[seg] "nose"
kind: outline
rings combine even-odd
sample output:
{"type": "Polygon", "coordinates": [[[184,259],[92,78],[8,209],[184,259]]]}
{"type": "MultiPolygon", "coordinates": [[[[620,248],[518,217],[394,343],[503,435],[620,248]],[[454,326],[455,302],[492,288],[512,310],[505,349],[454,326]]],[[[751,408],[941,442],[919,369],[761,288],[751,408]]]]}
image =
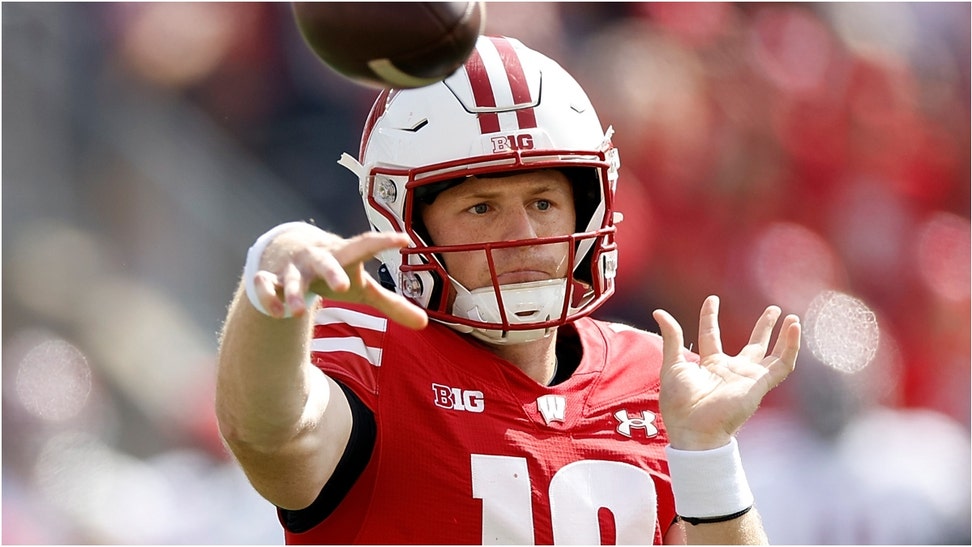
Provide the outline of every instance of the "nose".
{"type": "Polygon", "coordinates": [[[499,231],[504,241],[509,241],[523,239],[531,239],[537,237],[537,232],[534,220],[525,207],[514,207],[506,210],[505,214],[499,220],[502,224],[502,229],[499,231]]]}

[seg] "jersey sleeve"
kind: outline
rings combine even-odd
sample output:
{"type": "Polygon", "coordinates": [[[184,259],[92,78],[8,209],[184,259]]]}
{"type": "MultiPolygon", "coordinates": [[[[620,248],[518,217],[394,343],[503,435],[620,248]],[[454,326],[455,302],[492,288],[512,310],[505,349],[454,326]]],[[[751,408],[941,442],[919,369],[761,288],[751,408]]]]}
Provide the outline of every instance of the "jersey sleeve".
{"type": "Polygon", "coordinates": [[[328,375],[351,388],[369,408],[375,408],[377,401],[379,371],[382,363],[384,343],[389,320],[372,308],[365,306],[355,306],[323,300],[323,305],[316,311],[310,350],[312,363],[328,375]]]}

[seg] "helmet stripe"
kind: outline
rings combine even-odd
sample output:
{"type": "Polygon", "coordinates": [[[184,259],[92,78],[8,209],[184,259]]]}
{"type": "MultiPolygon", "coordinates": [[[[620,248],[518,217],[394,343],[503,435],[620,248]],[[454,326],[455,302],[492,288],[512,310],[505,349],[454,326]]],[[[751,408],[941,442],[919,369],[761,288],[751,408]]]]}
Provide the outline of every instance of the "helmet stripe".
{"type": "Polygon", "coordinates": [[[363,130],[358,157],[360,161],[364,161],[364,155],[374,127],[378,120],[384,113],[394,91],[386,88],[379,93],[366,120],[363,130]]]}
{"type": "MultiPolygon", "coordinates": [[[[496,103],[491,83],[484,63],[477,47],[472,52],[465,65],[465,70],[471,86],[477,107],[495,107],[496,103]]],[[[499,116],[494,112],[482,112],[477,114],[482,134],[493,133],[500,131],[499,116]]]]}
{"type": "MultiPolygon", "coordinates": [[[[503,62],[512,94],[514,104],[532,104],[533,102],[521,62],[510,41],[505,38],[491,37],[492,42],[496,48],[503,62]]],[[[537,128],[537,122],[533,108],[523,108],[516,111],[518,124],[520,129],[537,128]]]]}

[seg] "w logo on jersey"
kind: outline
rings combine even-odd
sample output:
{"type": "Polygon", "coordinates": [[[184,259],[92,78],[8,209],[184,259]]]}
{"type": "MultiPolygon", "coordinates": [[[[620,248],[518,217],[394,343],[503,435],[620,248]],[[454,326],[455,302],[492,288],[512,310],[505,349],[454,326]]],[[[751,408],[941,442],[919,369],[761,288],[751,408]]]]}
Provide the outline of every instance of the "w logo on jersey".
{"type": "Polygon", "coordinates": [[[548,394],[540,397],[536,400],[538,409],[544,419],[546,424],[549,425],[554,421],[563,423],[565,420],[566,400],[564,396],[548,394]]]}
{"type": "Polygon", "coordinates": [[[649,411],[644,411],[640,413],[640,417],[636,414],[634,418],[626,410],[619,410],[614,415],[615,419],[618,420],[617,432],[627,437],[632,438],[633,436],[632,429],[643,429],[646,438],[654,437],[658,434],[658,430],[654,424],[655,414],[649,411]]]}

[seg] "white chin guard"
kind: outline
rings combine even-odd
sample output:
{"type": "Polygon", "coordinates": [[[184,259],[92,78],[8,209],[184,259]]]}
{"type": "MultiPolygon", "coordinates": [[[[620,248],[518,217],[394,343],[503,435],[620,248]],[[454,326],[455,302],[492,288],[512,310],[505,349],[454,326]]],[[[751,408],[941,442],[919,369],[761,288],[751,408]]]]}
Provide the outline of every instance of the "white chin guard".
{"type": "MultiPolygon", "coordinates": [[[[540,323],[562,315],[566,295],[567,278],[501,285],[500,290],[508,324],[513,325],[540,323]]],[[[453,315],[481,322],[503,325],[494,289],[490,286],[468,291],[455,282],[457,293],[453,307],[453,315]]],[[[550,335],[554,331],[553,327],[524,330],[510,330],[486,329],[450,324],[454,328],[464,333],[468,333],[485,342],[498,345],[514,344],[534,341],[550,335]]]]}

